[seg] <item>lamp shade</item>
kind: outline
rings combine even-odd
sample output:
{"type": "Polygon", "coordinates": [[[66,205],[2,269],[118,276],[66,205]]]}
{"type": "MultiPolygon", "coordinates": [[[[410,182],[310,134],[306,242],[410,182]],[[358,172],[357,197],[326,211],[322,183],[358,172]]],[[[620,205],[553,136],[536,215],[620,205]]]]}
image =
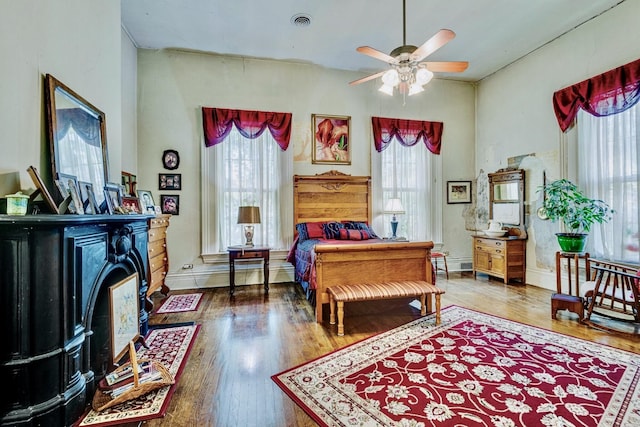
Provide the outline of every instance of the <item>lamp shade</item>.
{"type": "Polygon", "coordinates": [[[400,199],[398,198],[393,198],[389,199],[385,206],[384,212],[386,213],[395,214],[404,214],[405,212],[400,199]]]}
{"type": "Polygon", "coordinates": [[[255,206],[240,206],[238,209],[238,217],[237,224],[258,224],[261,222],[260,213],[259,207],[255,206]]]}

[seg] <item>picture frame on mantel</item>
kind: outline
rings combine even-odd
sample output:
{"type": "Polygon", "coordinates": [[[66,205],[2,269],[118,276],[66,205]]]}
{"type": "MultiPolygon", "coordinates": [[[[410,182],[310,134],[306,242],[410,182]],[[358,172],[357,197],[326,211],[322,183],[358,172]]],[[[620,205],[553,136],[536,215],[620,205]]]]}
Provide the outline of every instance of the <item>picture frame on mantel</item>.
{"type": "Polygon", "coordinates": [[[447,181],[447,204],[472,203],[472,185],[471,181],[447,181]]]}

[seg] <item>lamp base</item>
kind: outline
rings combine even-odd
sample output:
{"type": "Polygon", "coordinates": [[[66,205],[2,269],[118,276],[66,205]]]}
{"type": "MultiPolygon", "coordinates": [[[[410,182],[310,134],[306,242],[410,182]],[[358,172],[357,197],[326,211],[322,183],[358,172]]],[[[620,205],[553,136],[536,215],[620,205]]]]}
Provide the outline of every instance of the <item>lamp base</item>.
{"type": "Polygon", "coordinates": [[[392,234],[391,238],[392,240],[396,240],[397,238],[397,231],[398,223],[394,215],[391,222],[391,226],[392,234]]]}
{"type": "Polygon", "coordinates": [[[246,238],[245,246],[249,246],[252,247],[254,246],[253,242],[254,230],[254,226],[252,225],[245,225],[244,229],[245,233],[245,240],[246,238]]]}

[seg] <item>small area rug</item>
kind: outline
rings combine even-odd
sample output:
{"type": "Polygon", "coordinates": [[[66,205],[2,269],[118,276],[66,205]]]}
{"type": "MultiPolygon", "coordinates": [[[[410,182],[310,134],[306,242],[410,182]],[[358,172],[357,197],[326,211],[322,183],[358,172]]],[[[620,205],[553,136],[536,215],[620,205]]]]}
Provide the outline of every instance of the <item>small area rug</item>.
{"type": "Polygon", "coordinates": [[[138,398],[112,407],[101,412],[91,410],[74,426],[79,427],[89,426],[94,427],[102,427],[141,421],[164,416],[171,397],[176,387],[199,329],[201,325],[184,325],[172,327],[154,329],[150,331],[145,340],[150,349],[142,347],[137,351],[138,358],[150,358],[158,361],[168,368],[175,379],[175,384],[156,390],[138,398]]]}
{"type": "Polygon", "coordinates": [[[201,301],[202,293],[191,293],[189,294],[181,294],[171,295],[166,299],[163,302],[156,312],[158,314],[193,311],[197,310],[201,301]]]}
{"type": "Polygon", "coordinates": [[[442,324],[436,327],[432,314],[384,333],[369,338],[276,375],[271,378],[321,426],[403,426],[421,427],[435,425],[462,426],[640,426],[640,355],[455,306],[442,309],[442,324]]]}

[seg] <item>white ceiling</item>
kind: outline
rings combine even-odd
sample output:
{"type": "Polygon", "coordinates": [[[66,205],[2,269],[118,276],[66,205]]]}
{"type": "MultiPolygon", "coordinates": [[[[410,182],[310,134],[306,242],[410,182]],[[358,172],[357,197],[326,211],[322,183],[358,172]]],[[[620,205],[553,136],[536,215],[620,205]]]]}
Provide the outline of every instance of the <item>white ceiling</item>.
{"type": "MultiPolygon", "coordinates": [[[[121,0],[122,22],[137,47],[151,49],[175,48],[259,58],[267,58],[317,64],[325,67],[374,73],[388,68],[385,63],[355,51],[358,46],[367,45],[386,53],[403,44],[403,0],[121,0]],[[311,25],[304,27],[293,25],[291,18],[298,14],[305,14],[311,17],[311,25]]],[[[406,0],[406,44],[419,46],[443,27],[456,32],[456,38],[428,57],[427,61],[469,61],[469,67],[464,73],[438,76],[471,81],[478,81],[587,21],[625,1],[618,0],[406,0]]]]}

